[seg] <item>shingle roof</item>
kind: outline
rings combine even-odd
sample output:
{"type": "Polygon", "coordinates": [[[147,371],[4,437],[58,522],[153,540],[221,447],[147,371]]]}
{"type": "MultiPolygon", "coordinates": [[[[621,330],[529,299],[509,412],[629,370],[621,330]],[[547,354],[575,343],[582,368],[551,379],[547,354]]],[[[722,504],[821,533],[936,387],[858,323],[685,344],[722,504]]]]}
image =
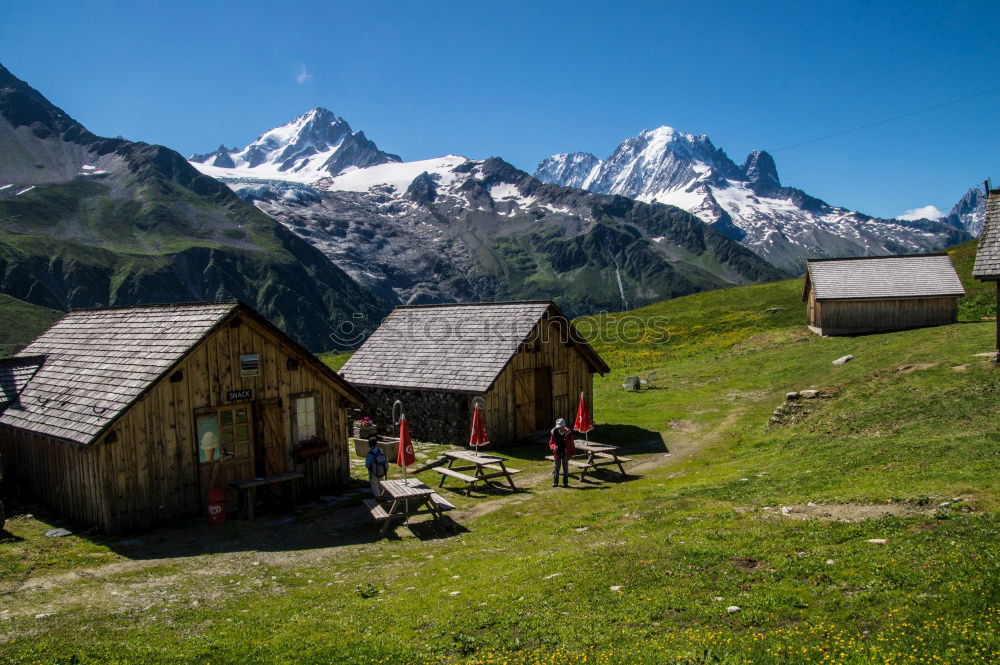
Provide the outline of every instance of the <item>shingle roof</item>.
{"type": "Polygon", "coordinates": [[[44,362],[45,356],[28,356],[24,357],[12,358],[0,360],[0,413],[13,404],[16,408],[19,396],[27,384],[44,362]]]}
{"type": "MultiPolygon", "coordinates": [[[[395,309],[342,368],[341,373],[348,381],[360,385],[439,390],[473,393],[486,392],[546,312],[565,318],[551,301],[530,301],[507,303],[483,303],[402,307],[395,309]]],[[[597,371],[607,372],[607,366],[574,331],[574,342],[597,371]]]]}
{"type": "Polygon", "coordinates": [[[0,423],[87,445],[158,378],[240,304],[235,301],[227,302],[143,306],[113,309],[76,310],[66,315],[22,351],[16,358],[44,355],[45,361],[21,392],[19,408],[7,408],[0,416],[0,423]]]}
{"type": "Polygon", "coordinates": [[[949,257],[945,254],[920,255],[817,260],[807,261],[807,281],[811,283],[818,300],[843,299],[873,299],[948,296],[963,296],[965,291],[949,257]]]}
{"type": "Polygon", "coordinates": [[[980,238],[973,272],[973,276],[982,280],[995,280],[1000,279],[1000,189],[989,191],[986,207],[986,216],[984,225],[980,238]]]}

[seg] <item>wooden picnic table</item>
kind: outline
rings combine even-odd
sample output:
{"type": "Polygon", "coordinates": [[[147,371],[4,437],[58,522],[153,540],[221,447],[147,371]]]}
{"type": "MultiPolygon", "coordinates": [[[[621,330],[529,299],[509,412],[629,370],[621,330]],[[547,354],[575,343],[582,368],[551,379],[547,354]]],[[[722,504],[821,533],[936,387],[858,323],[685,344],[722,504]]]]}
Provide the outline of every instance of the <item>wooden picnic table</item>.
{"type": "Polygon", "coordinates": [[[443,486],[445,480],[449,477],[455,478],[467,483],[467,494],[470,494],[475,484],[481,482],[488,485],[493,478],[505,477],[511,489],[516,490],[512,475],[521,472],[517,469],[506,467],[507,458],[492,454],[482,453],[466,450],[451,450],[444,453],[449,459],[447,467],[434,467],[434,470],[442,475],[439,486],[443,486]],[[462,472],[474,470],[473,476],[462,472]],[[460,466],[455,466],[456,461],[464,464],[460,466]]]}
{"type": "Polygon", "coordinates": [[[374,498],[366,499],[364,503],[375,520],[384,522],[379,535],[384,535],[393,519],[403,518],[423,514],[432,514],[435,520],[442,518],[444,510],[454,510],[455,506],[441,497],[431,488],[415,478],[379,481],[387,502],[383,503],[374,498]]]}
{"type": "Polygon", "coordinates": [[[294,505],[296,498],[296,481],[305,477],[302,472],[287,472],[269,476],[259,477],[231,482],[229,486],[238,491],[238,508],[241,513],[245,511],[248,520],[253,520],[256,489],[260,487],[278,484],[287,484],[290,494],[290,504],[294,505]]]}
{"type": "MultiPolygon", "coordinates": [[[[575,447],[578,453],[577,457],[581,456],[585,459],[570,459],[568,464],[580,470],[579,477],[582,482],[588,472],[592,472],[601,466],[617,465],[619,471],[623,477],[628,477],[622,463],[632,461],[631,458],[619,456],[617,452],[620,447],[608,444],[584,441],[575,441],[575,447]]],[[[547,459],[552,460],[553,456],[549,455],[547,459]]]]}

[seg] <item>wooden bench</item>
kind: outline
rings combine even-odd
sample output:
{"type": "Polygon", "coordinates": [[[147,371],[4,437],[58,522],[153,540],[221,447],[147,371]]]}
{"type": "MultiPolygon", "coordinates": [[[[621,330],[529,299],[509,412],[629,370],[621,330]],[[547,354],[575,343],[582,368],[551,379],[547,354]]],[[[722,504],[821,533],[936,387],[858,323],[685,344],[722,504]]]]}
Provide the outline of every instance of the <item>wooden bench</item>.
{"type": "Polygon", "coordinates": [[[384,507],[377,499],[371,498],[367,499],[364,499],[363,503],[376,521],[381,521],[389,519],[392,516],[386,511],[384,507]]]}
{"type": "Polygon", "coordinates": [[[237,490],[239,499],[239,510],[245,510],[248,520],[253,520],[256,488],[278,484],[287,484],[291,494],[290,502],[293,506],[296,501],[296,481],[304,478],[304,474],[300,472],[287,472],[269,476],[240,480],[229,483],[230,487],[237,490]]]}
{"type": "Polygon", "coordinates": [[[436,493],[432,493],[430,496],[430,499],[440,511],[452,510],[457,507],[436,493]]]}
{"type": "Polygon", "coordinates": [[[482,466],[484,468],[499,472],[502,474],[505,472],[511,474],[521,473],[521,470],[511,468],[507,467],[505,468],[498,465],[487,464],[482,466]]]}
{"type": "Polygon", "coordinates": [[[447,467],[435,467],[434,470],[442,475],[441,482],[439,483],[439,487],[443,487],[446,477],[452,477],[467,483],[467,495],[471,496],[471,492],[475,483],[479,481],[479,478],[465,474],[447,467]]]}
{"type": "Polygon", "coordinates": [[[595,453],[594,456],[604,459],[615,460],[622,462],[631,462],[632,458],[625,457],[612,455],[607,453],[595,453]]]}
{"type": "MultiPolygon", "coordinates": [[[[579,468],[588,469],[593,468],[594,465],[584,462],[573,459],[570,459],[568,463],[572,466],[579,468]]],[[[554,462],[555,460],[554,456],[550,455],[545,457],[546,459],[554,462]]]]}
{"type": "Polygon", "coordinates": [[[434,467],[434,471],[442,474],[441,484],[443,485],[444,480],[444,476],[450,476],[468,483],[473,483],[477,481],[477,478],[445,467],[434,467]]]}

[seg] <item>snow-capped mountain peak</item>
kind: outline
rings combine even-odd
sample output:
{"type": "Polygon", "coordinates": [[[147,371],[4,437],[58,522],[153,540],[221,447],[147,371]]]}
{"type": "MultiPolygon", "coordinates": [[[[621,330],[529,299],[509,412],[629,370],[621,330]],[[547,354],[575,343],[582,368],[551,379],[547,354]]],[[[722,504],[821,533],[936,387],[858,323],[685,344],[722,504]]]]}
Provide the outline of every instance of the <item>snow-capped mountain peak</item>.
{"type": "Polygon", "coordinates": [[[354,132],[346,121],[325,108],[318,107],[299,116],[290,122],[270,130],[242,149],[226,149],[223,145],[213,153],[192,156],[188,159],[199,170],[215,177],[251,177],[311,182],[337,175],[352,167],[359,168],[400,161],[398,156],[382,152],[360,131],[354,132]]]}
{"type": "Polygon", "coordinates": [[[252,168],[268,162],[278,164],[280,170],[301,170],[308,162],[308,158],[313,155],[331,153],[339,148],[346,136],[352,133],[348,123],[325,108],[315,108],[298,117],[291,122],[266,132],[235,156],[237,163],[245,162],[247,167],[252,168]]]}
{"type": "Polygon", "coordinates": [[[978,237],[982,231],[985,220],[986,195],[981,187],[973,187],[968,190],[964,196],[960,199],[946,216],[941,218],[941,221],[945,221],[956,227],[965,229],[973,235],[978,237]]]}
{"type": "Polygon", "coordinates": [[[832,256],[873,255],[934,250],[968,239],[970,223],[950,224],[929,221],[911,222],[879,219],[828,204],[797,189],[782,186],[773,157],[765,151],[752,151],[741,167],[705,135],[693,135],[663,125],[624,140],[605,161],[586,153],[557,154],[541,162],[534,175],[543,182],[583,188],[599,193],[614,194],[649,202],[665,203],[685,209],[724,234],[738,241],[786,272],[801,272],[805,259],[832,256]]]}

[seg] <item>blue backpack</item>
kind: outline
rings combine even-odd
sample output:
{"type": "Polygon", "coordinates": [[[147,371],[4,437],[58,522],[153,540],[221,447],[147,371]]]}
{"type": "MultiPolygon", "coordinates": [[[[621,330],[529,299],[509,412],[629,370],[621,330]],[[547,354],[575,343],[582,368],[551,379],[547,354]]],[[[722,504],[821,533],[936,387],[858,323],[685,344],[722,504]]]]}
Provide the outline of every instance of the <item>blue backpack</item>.
{"type": "Polygon", "coordinates": [[[372,469],[376,477],[381,478],[386,476],[388,468],[388,461],[383,451],[377,448],[368,454],[370,455],[374,453],[372,469]]]}

